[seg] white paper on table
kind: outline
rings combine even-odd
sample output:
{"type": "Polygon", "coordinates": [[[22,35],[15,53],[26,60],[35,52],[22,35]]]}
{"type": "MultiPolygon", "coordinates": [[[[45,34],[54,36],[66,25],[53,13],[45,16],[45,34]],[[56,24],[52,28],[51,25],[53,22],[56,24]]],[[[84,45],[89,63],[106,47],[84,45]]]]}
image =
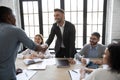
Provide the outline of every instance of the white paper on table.
{"type": "Polygon", "coordinates": [[[24,69],[26,70],[22,70],[24,71],[16,76],[17,80],[28,80],[38,71],[28,70],[24,69]]]}
{"type": "MultiPolygon", "coordinates": [[[[80,74],[81,76],[80,71],[80,69],[72,69],[74,70],[70,70],[68,71],[70,75],[71,79],[72,80],[80,80],[80,74]]],[[[89,75],[86,73],[85,76],[86,77],[89,75]]]]}
{"type": "Polygon", "coordinates": [[[42,64],[31,64],[33,65],[29,65],[28,68],[29,69],[46,69],[46,65],[42,64]]]}
{"type": "Polygon", "coordinates": [[[80,80],[80,69],[76,69],[73,71],[74,70],[69,70],[70,75],[71,79],[72,80],[80,80]]]}
{"type": "Polygon", "coordinates": [[[106,64],[104,64],[102,65],[103,69],[108,69],[110,67],[106,64]]]}
{"type": "Polygon", "coordinates": [[[44,59],[42,63],[42,64],[47,65],[52,65],[56,64],[55,58],[52,58],[48,59],[44,59]]]}

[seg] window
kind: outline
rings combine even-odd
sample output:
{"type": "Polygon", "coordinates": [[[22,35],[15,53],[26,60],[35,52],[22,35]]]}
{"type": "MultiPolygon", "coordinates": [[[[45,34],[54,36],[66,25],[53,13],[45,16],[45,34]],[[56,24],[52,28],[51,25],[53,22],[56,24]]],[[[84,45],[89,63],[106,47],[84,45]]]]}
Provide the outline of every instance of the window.
{"type": "MultiPolygon", "coordinates": [[[[102,32],[103,28],[103,8],[104,4],[103,6],[104,0],[88,0],[87,5],[87,42],[89,42],[89,38],[91,34],[91,32],[95,32],[96,31],[100,33],[102,37],[102,35],[103,31],[102,32]]],[[[100,39],[100,43],[102,43],[102,38],[100,39]]]]}
{"type": "Polygon", "coordinates": [[[39,16],[38,5],[38,1],[23,1],[22,4],[23,10],[23,14],[22,12],[23,16],[22,14],[23,18],[22,17],[23,21],[22,21],[24,25],[23,29],[24,29],[27,35],[32,39],[34,38],[35,34],[39,34],[40,30],[39,29],[40,25],[39,24],[39,16]]]}
{"type": "MultiPolygon", "coordinates": [[[[60,0],[42,0],[42,8],[43,20],[43,24],[44,28],[43,26],[43,32],[44,40],[46,41],[49,35],[52,25],[55,21],[54,20],[54,8],[60,8],[60,0]],[[45,5],[46,5],[46,6],[45,7],[45,5]]],[[[54,48],[56,37],[50,46],[52,48],[54,48]]]]}
{"type": "Polygon", "coordinates": [[[83,1],[85,0],[65,0],[65,19],[71,22],[75,25],[76,31],[76,48],[81,48],[83,45],[83,1]]]}
{"type": "MultiPolygon", "coordinates": [[[[65,10],[65,20],[72,22],[75,26],[76,30],[76,48],[80,48],[85,44],[89,42],[89,39],[92,32],[99,32],[101,36],[100,43],[103,43],[104,45],[105,39],[105,30],[106,12],[106,8],[107,0],[20,0],[20,7],[22,27],[30,38],[33,39],[34,35],[39,33],[43,35],[45,42],[48,37],[52,26],[52,25],[55,21],[54,20],[54,8],[61,8],[65,10]]],[[[50,47],[50,48],[54,48],[55,40],[55,38],[53,42],[50,47]]]]}

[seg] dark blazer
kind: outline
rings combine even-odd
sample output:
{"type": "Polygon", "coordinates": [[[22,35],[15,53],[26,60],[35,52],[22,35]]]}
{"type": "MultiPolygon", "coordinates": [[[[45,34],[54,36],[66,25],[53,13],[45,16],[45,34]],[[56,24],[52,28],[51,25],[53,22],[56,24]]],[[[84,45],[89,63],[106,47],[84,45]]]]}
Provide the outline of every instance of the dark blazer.
{"type": "MultiPolygon", "coordinates": [[[[75,35],[76,31],[75,30],[75,26],[71,23],[67,21],[65,21],[65,24],[63,34],[63,43],[67,51],[68,56],[73,58],[75,53],[76,53],[75,44],[75,35]]],[[[57,23],[54,23],[52,27],[51,32],[46,42],[48,45],[49,46],[53,40],[55,35],[56,35],[57,39],[55,45],[55,51],[56,53],[60,50],[62,38],[61,33],[59,26],[57,26],[57,23]]]]}

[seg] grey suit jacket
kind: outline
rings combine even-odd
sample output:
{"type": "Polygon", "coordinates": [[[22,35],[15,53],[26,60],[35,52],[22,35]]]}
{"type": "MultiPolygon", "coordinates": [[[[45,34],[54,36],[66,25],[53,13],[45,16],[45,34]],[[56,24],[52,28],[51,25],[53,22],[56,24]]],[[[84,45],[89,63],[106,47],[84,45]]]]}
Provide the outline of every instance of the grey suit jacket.
{"type": "Polygon", "coordinates": [[[75,35],[76,31],[75,30],[75,26],[71,23],[67,21],[65,21],[64,32],[63,33],[63,37],[62,39],[61,33],[59,26],[57,26],[57,23],[54,23],[52,27],[51,32],[46,42],[49,46],[53,40],[55,35],[56,35],[57,39],[55,45],[55,52],[57,53],[60,49],[61,45],[61,41],[63,40],[63,43],[67,51],[66,55],[67,53],[69,56],[70,57],[74,57],[75,52],[76,54],[75,43],[75,35]]]}

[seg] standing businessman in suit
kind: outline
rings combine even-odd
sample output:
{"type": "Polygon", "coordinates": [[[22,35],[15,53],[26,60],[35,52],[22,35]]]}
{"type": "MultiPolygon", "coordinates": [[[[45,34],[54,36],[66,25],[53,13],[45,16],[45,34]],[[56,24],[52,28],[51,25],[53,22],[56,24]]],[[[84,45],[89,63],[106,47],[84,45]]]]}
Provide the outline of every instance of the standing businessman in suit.
{"type": "Polygon", "coordinates": [[[49,46],[52,42],[54,38],[55,34],[57,38],[55,46],[55,54],[56,52],[55,57],[58,58],[73,58],[75,53],[76,53],[75,44],[75,35],[76,31],[75,30],[75,26],[71,23],[65,20],[65,17],[64,10],[60,9],[54,9],[54,17],[56,21],[53,25],[51,31],[51,32],[46,42],[48,45],[49,46]]]}

